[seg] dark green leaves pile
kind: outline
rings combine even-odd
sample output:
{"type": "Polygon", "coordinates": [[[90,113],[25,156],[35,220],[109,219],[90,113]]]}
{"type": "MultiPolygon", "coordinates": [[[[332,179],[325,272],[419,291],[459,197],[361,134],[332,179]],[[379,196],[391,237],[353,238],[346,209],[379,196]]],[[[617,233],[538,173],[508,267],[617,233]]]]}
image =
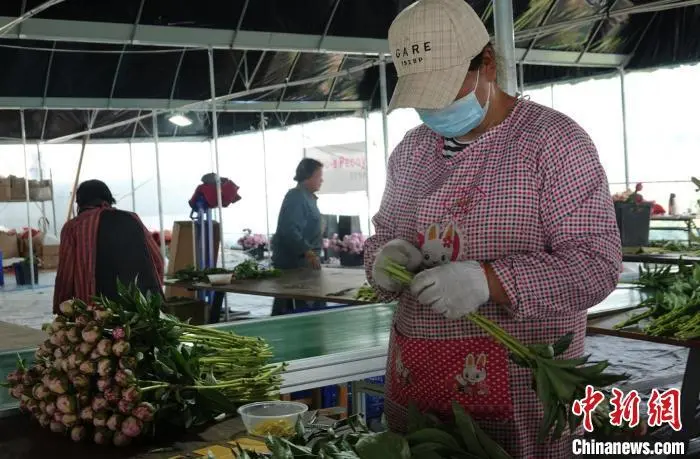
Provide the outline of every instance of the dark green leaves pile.
{"type": "Polygon", "coordinates": [[[638,308],[647,308],[643,312],[635,314],[626,320],[616,325],[616,329],[634,327],[651,336],[659,336],[672,337],[680,339],[695,339],[700,338],[700,264],[688,265],[682,264],[678,266],[667,265],[655,268],[644,265],[640,269],[639,279],[631,284],[638,286],[648,297],[639,304],[638,308]]]}
{"type": "MultiPolygon", "coordinates": [[[[436,459],[446,458],[472,459],[510,459],[509,454],[483,432],[472,418],[457,403],[453,403],[454,424],[443,424],[433,417],[419,413],[415,407],[409,408],[409,431],[405,437],[391,432],[374,433],[370,431],[359,417],[352,417],[325,428],[314,428],[310,434],[300,421],[296,429],[297,435],[290,440],[268,436],[266,443],[273,459],[316,458],[361,459],[436,459]]],[[[245,451],[239,447],[237,452],[241,459],[260,459],[271,456],[245,451]]]]}
{"type": "Polygon", "coordinates": [[[229,270],[220,268],[210,268],[203,270],[197,270],[191,266],[178,271],[174,274],[173,278],[185,282],[208,282],[208,275],[225,274],[232,274],[235,281],[236,280],[263,279],[280,276],[281,272],[274,268],[266,268],[262,266],[254,260],[246,260],[237,265],[233,270],[229,270]]]}

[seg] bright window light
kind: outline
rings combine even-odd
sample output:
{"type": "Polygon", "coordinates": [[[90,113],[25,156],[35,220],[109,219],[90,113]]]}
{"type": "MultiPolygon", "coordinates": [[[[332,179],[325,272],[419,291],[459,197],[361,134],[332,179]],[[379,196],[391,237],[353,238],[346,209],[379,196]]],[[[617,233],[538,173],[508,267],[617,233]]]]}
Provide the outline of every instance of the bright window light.
{"type": "Polygon", "coordinates": [[[183,127],[189,126],[192,124],[192,120],[186,116],[181,114],[174,114],[169,117],[168,120],[172,123],[178,126],[183,127]]]}

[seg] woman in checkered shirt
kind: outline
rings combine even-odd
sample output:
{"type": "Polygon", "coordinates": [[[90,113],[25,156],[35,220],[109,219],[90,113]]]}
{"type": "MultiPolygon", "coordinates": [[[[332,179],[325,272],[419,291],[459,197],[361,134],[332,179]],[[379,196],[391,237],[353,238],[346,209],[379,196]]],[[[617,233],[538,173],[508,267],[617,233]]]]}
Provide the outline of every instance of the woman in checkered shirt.
{"type": "Polygon", "coordinates": [[[573,120],[549,108],[505,94],[496,84],[497,65],[486,28],[464,0],[421,0],[399,14],[389,30],[389,40],[399,79],[389,108],[416,108],[424,123],[406,134],[389,159],[385,194],[374,221],[376,232],[365,245],[365,262],[369,279],[383,298],[399,300],[390,342],[385,409],[391,430],[402,431],[406,426],[406,406],[415,402],[420,409],[448,417],[453,399],[465,406],[484,429],[516,458],[562,458],[571,456],[571,438],[565,434],[562,439],[542,445],[535,440],[543,412],[532,386],[529,372],[508,361],[507,351],[463,316],[477,310],[524,343],[551,343],[570,331],[576,335],[564,359],[583,354],[587,309],[604,300],[616,286],[621,260],[620,242],[606,176],[590,137],[573,120]],[[388,258],[418,273],[409,289],[403,289],[381,270],[388,258]]]}

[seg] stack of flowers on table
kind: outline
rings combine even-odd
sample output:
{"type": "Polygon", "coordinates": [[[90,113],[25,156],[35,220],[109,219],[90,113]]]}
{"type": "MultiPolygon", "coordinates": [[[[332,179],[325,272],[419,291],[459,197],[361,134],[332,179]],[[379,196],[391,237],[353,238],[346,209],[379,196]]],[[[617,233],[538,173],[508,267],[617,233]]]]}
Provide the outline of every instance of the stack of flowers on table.
{"type": "Polygon", "coordinates": [[[38,347],[32,366],[20,360],[17,369],[10,374],[5,385],[19,402],[22,410],[29,413],[42,426],[58,434],[68,435],[76,442],[88,439],[96,443],[124,446],[138,439],[144,439],[158,431],[178,430],[209,421],[222,414],[234,413],[239,404],[251,401],[270,400],[278,396],[283,365],[269,363],[272,356],[269,346],[262,339],[243,337],[221,331],[193,326],[161,313],[161,296],[143,296],[136,288],[119,285],[119,300],[97,299],[88,305],[79,301],[66,301],[60,305],[61,314],[50,324],[43,326],[49,338],[38,347]]]}
{"type": "Polygon", "coordinates": [[[251,229],[243,229],[244,234],[245,235],[238,240],[238,245],[242,247],[247,252],[256,259],[263,259],[265,250],[266,250],[268,243],[267,238],[261,234],[253,234],[251,229]]]}
{"type": "Polygon", "coordinates": [[[363,264],[364,245],[366,240],[365,236],[360,233],[352,233],[352,234],[344,236],[341,240],[336,233],[328,242],[329,249],[338,253],[341,261],[341,264],[345,266],[358,266],[363,264]]]}
{"type": "Polygon", "coordinates": [[[651,215],[663,215],[667,212],[662,206],[653,201],[649,201],[644,199],[640,192],[643,190],[643,183],[637,183],[634,190],[628,190],[616,193],[612,196],[614,203],[641,205],[647,205],[651,206],[651,215]]]}

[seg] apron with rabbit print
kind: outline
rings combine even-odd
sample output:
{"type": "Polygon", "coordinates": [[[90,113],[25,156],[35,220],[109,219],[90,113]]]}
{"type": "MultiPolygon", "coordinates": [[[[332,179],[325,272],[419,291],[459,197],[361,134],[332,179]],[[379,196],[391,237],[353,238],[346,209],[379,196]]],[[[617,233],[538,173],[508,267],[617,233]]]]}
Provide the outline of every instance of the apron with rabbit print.
{"type": "MultiPolygon", "coordinates": [[[[441,339],[421,339],[405,336],[394,329],[390,349],[388,372],[388,396],[393,402],[405,407],[414,403],[421,412],[431,412],[439,416],[450,417],[452,401],[456,401],[468,410],[474,418],[501,421],[512,419],[513,407],[509,387],[508,360],[507,351],[490,337],[452,337],[441,339]]],[[[418,221],[422,228],[418,228],[417,241],[423,255],[424,269],[451,262],[463,260],[463,247],[464,241],[459,225],[459,214],[468,212],[469,208],[479,196],[479,190],[453,187],[450,192],[438,192],[423,203],[418,213],[418,221]]],[[[436,328],[445,319],[436,314],[436,328]]]]}

